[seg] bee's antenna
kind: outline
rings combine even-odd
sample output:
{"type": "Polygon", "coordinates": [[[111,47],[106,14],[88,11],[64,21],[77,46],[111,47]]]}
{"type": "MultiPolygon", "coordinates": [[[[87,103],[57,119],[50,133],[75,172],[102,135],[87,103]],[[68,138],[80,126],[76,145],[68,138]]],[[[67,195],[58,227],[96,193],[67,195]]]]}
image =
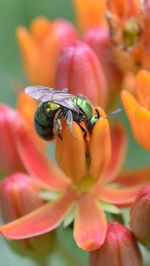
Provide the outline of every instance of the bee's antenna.
{"type": "Polygon", "coordinates": [[[117,114],[121,112],[122,110],[123,109],[119,108],[110,113],[106,115],[106,118],[108,118],[117,114]]]}

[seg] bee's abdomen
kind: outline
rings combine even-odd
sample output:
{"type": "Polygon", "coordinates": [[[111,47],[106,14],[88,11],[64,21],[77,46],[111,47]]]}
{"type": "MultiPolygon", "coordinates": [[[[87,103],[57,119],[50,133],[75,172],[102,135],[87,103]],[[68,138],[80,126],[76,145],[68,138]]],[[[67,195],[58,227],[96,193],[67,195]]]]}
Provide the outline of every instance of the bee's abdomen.
{"type": "Polygon", "coordinates": [[[37,109],[34,116],[34,123],[35,129],[39,136],[41,137],[45,140],[52,140],[54,136],[53,131],[53,122],[56,111],[57,110],[53,111],[54,110],[47,112],[44,105],[46,104],[41,104],[37,109]]]}

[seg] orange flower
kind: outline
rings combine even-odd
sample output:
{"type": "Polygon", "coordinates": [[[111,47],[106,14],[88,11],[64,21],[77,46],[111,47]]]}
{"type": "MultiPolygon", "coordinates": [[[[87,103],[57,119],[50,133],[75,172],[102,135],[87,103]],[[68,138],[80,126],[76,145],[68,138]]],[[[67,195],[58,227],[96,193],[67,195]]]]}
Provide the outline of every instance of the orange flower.
{"type": "Polygon", "coordinates": [[[150,74],[146,71],[143,70],[139,71],[136,77],[136,83],[135,88],[136,98],[129,92],[125,90],[121,92],[121,98],[130,122],[134,136],[138,142],[140,144],[146,149],[150,150],[150,74]]]}
{"type": "Polygon", "coordinates": [[[117,63],[122,70],[129,71],[129,70],[136,71],[144,64],[143,59],[144,54],[144,50],[146,47],[146,43],[145,35],[147,30],[145,26],[146,26],[146,8],[142,2],[138,0],[121,0],[117,1],[113,0],[108,0],[108,8],[107,17],[109,24],[111,44],[112,51],[117,63]]]}
{"type": "Polygon", "coordinates": [[[81,30],[84,31],[92,27],[103,25],[106,23],[105,17],[106,7],[106,1],[104,0],[99,1],[99,0],[77,0],[73,0],[78,25],[81,30]]]}
{"type": "Polygon", "coordinates": [[[32,23],[30,27],[30,33],[23,27],[19,27],[17,30],[17,39],[21,50],[23,62],[24,67],[28,78],[31,83],[46,86],[53,86],[55,77],[55,74],[58,56],[62,48],[71,43],[75,40],[76,35],[75,31],[73,27],[69,22],[62,20],[56,20],[51,22],[47,19],[43,17],[37,17],[32,23]]]}
{"type": "Polygon", "coordinates": [[[107,225],[106,219],[104,211],[119,212],[117,207],[129,206],[133,202],[140,187],[143,186],[143,175],[145,184],[149,179],[149,175],[142,170],[137,173],[130,173],[130,179],[125,178],[129,176],[126,173],[119,175],[119,173],[123,160],[126,143],[126,138],[124,130],[120,124],[114,127],[110,137],[109,125],[104,113],[99,107],[98,111],[101,117],[94,126],[92,134],[86,140],[80,127],[77,123],[73,122],[73,133],[76,137],[75,139],[64,124],[63,126],[62,135],[62,140],[56,137],[56,158],[62,172],[54,167],[47,159],[44,154],[39,151],[27,129],[22,126],[15,129],[15,136],[14,140],[17,144],[19,153],[26,168],[31,177],[39,183],[50,197],[52,191],[57,196],[43,206],[28,214],[14,221],[0,227],[0,231],[5,237],[13,239],[21,239],[42,234],[51,231],[64,221],[66,225],[74,219],[74,237],[76,242],[79,247],[85,250],[92,250],[96,249],[102,245],[104,241],[106,233],[107,225]],[[127,184],[132,180],[134,184],[128,189],[127,184]],[[123,186],[123,179],[127,180],[125,186],[123,186]],[[138,185],[137,183],[136,176],[138,176],[138,185]],[[119,179],[121,182],[121,187],[119,184],[119,179]]]}

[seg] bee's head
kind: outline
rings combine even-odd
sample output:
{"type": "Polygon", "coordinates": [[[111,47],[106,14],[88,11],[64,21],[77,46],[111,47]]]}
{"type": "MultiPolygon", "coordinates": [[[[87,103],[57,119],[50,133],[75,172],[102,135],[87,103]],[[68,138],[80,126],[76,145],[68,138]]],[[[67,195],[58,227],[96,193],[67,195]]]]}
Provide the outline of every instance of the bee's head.
{"type": "Polygon", "coordinates": [[[92,131],[94,127],[95,124],[100,117],[100,115],[98,111],[96,110],[94,111],[96,111],[86,122],[87,129],[88,129],[91,134],[92,132],[92,131]]]}

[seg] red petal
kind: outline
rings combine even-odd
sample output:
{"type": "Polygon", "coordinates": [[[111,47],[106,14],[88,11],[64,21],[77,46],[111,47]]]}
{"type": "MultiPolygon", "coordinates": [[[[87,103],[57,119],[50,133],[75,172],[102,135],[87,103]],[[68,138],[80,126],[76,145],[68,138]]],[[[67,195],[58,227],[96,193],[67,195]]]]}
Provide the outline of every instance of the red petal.
{"type": "Polygon", "coordinates": [[[126,188],[104,188],[100,191],[99,192],[99,198],[104,201],[108,202],[112,204],[115,204],[123,206],[130,206],[131,204],[135,199],[140,188],[138,187],[140,186],[134,186],[136,187],[126,188]]]}
{"type": "Polygon", "coordinates": [[[24,128],[23,127],[18,129],[16,140],[20,155],[25,166],[30,175],[39,182],[43,185],[55,190],[60,190],[65,187],[68,183],[69,181],[68,180],[64,178],[63,174],[59,171],[56,170],[44,154],[44,153],[40,151],[38,147],[35,144],[33,140],[30,136],[28,131],[24,128]]]}
{"type": "Polygon", "coordinates": [[[149,183],[150,183],[150,168],[144,168],[146,169],[135,170],[137,171],[132,171],[128,173],[123,173],[119,176],[118,176],[116,181],[123,185],[130,186],[130,187],[132,186],[139,185],[143,186],[149,183]]]}
{"type": "Polygon", "coordinates": [[[61,198],[54,202],[50,202],[41,207],[27,215],[13,222],[9,223],[6,225],[0,227],[0,232],[6,237],[12,239],[22,239],[46,233],[52,230],[58,226],[63,220],[69,211],[72,206],[75,194],[72,191],[68,190],[67,191],[61,198]]]}
{"type": "Polygon", "coordinates": [[[89,193],[84,193],[79,200],[76,217],[75,218],[74,237],[76,242],[79,247],[85,250],[92,250],[96,249],[102,245],[103,244],[106,232],[106,228],[107,226],[105,217],[104,213],[101,209],[93,195],[89,193]]]}
{"type": "Polygon", "coordinates": [[[112,143],[111,150],[111,159],[103,175],[100,180],[100,184],[101,182],[105,184],[114,180],[116,177],[122,166],[122,164],[124,161],[126,147],[127,141],[125,131],[123,126],[121,125],[123,124],[117,124],[112,128],[111,135],[111,145],[112,143]]]}

